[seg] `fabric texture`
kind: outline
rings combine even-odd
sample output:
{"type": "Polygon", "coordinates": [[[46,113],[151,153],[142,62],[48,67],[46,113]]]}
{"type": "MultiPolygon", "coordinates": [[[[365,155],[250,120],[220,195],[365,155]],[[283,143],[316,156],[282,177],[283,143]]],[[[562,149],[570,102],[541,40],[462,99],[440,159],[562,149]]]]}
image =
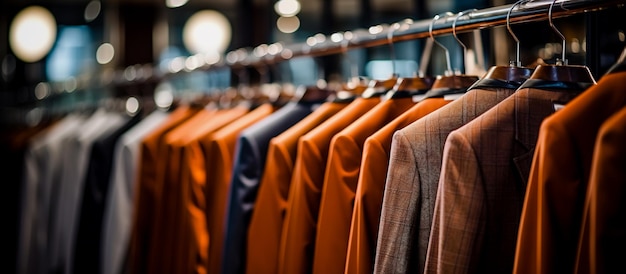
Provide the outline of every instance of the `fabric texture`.
{"type": "Polygon", "coordinates": [[[462,126],[491,108],[512,94],[515,90],[498,88],[500,89],[472,89],[460,98],[429,114],[395,133],[392,142],[389,167],[386,181],[379,230],[375,264],[375,273],[402,273],[413,272],[422,273],[424,269],[427,249],[431,226],[445,140],[450,132],[462,126]]]}
{"type": "Polygon", "coordinates": [[[380,98],[358,98],[332,117],[299,139],[296,158],[288,200],[287,210],[282,233],[279,260],[278,273],[312,273],[312,268],[316,228],[325,173],[328,153],[332,137],[372,108],[380,102],[380,98]]]}
{"type": "Polygon", "coordinates": [[[164,141],[168,151],[169,162],[164,180],[163,190],[164,196],[154,229],[154,241],[159,243],[157,250],[160,257],[154,261],[159,263],[158,271],[165,273],[207,273],[208,262],[209,237],[206,222],[206,210],[205,187],[206,183],[205,158],[199,143],[199,139],[204,139],[220,128],[245,114],[248,110],[248,106],[239,106],[234,108],[221,110],[205,109],[167,134],[164,141]]]}
{"type": "Polygon", "coordinates": [[[102,233],[101,270],[102,274],[113,274],[122,273],[125,268],[125,264],[128,253],[133,215],[133,208],[140,155],[140,146],[142,139],[169,117],[165,111],[153,111],[140,122],[121,136],[114,150],[114,165],[112,169],[107,198],[104,211],[102,233]]]}
{"type": "Polygon", "coordinates": [[[386,176],[393,133],[398,130],[423,117],[433,111],[452,101],[441,98],[429,98],[418,103],[366,139],[363,150],[363,154],[357,186],[350,230],[348,249],[346,257],[346,273],[373,273],[374,257],[376,249],[376,242],[386,176]]]}
{"type": "Polygon", "coordinates": [[[311,113],[321,102],[304,102],[291,102],[269,116],[243,131],[238,139],[236,153],[228,198],[224,248],[222,264],[222,273],[245,273],[247,231],[256,199],[258,187],[263,174],[269,143],[271,139],[286,130],[311,113]]]}
{"type": "Polygon", "coordinates": [[[202,138],[200,141],[205,160],[206,184],[206,211],[207,225],[210,241],[208,253],[209,258],[208,273],[220,273],[224,238],[224,231],[228,192],[229,188],[235,154],[235,150],[237,139],[241,131],[270,115],[275,109],[271,104],[264,104],[251,111],[247,114],[218,130],[206,138],[202,138]]]}
{"type": "Polygon", "coordinates": [[[323,104],[312,113],[296,124],[281,134],[271,139],[264,172],[259,186],[258,195],[248,231],[246,273],[277,273],[280,241],[295,158],[297,151],[297,145],[299,138],[338,112],[348,104],[328,102],[323,104]]]}
{"type": "Polygon", "coordinates": [[[51,218],[53,184],[57,182],[61,175],[63,154],[61,148],[62,141],[81,126],[85,118],[79,115],[70,115],[57,123],[52,129],[34,137],[25,153],[24,174],[22,178],[20,226],[17,255],[17,273],[48,273],[48,242],[50,230],[49,225],[51,218]]]}
{"type": "Polygon", "coordinates": [[[72,273],[76,235],[85,179],[93,142],[101,136],[111,133],[123,125],[129,119],[122,114],[109,112],[103,109],[99,109],[86,121],[82,128],[67,138],[63,144],[63,171],[58,187],[58,204],[52,224],[50,247],[51,263],[49,270],[56,273],[72,273]]]}
{"type": "Polygon", "coordinates": [[[91,150],[91,154],[88,165],[84,183],[82,204],[77,222],[76,245],[74,252],[73,272],[78,273],[96,273],[100,272],[102,268],[101,261],[101,240],[105,203],[107,199],[111,173],[114,162],[114,148],[121,135],[134,126],[141,120],[141,116],[138,115],[131,118],[122,126],[113,132],[104,135],[94,141],[91,150]]]}
{"type": "Polygon", "coordinates": [[[162,191],[163,178],[168,159],[165,154],[166,151],[162,145],[165,134],[191,117],[198,112],[198,110],[187,106],[180,106],[174,110],[162,124],[145,137],[141,143],[140,150],[140,159],[135,194],[135,201],[133,211],[133,219],[131,237],[130,242],[128,270],[131,273],[153,273],[149,259],[154,247],[152,240],[153,227],[152,226],[156,221],[157,208],[159,209],[163,194],[162,191]]]}
{"type": "Polygon", "coordinates": [[[579,258],[576,273],[609,273],[623,269],[623,259],[626,254],[622,248],[626,241],[626,214],[626,201],[625,197],[626,191],[626,170],[622,167],[626,166],[626,147],[623,142],[626,138],[626,106],[602,124],[595,143],[588,193],[585,205],[586,212],[579,250],[579,258]]]}
{"type": "Polygon", "coordinates": [[[623,91],[625,71],[604,76],[596,85],[590,88],[542,123],[530,174],[517,240],[514,273],[541,273],[570,272],[574,271],[584,205],[591,168],[593,149],[600,126],[606,119],[626,105],[626,93],[617,91],[623,91]]]}
{"type": "MultiPolygon", "coordinates": [[[[362,156],[363,147],[366,139],[378,130],[383,127],[415,104],[411,97],[406,98],[390,99],[377,105],[349,126],[335,135],[331,141],[323,188],[318,221],[313,266],[313,273],[339,273],[344,271],[354,202],[362,156]]],[[[378,161],[386,161],[386,159],[374,159],[378,161]]]]}
{"type": "Polygon", "coordinates": [[[445,146],[428,252],[425,273],[508,273],[512,271],[520,216],[533,154],[541,122],[555,111],[554,103],[565,104],[579,94],[581,90],[545,90],[528,88],[520,90],[480,116],[449,134],[445,146]]]}

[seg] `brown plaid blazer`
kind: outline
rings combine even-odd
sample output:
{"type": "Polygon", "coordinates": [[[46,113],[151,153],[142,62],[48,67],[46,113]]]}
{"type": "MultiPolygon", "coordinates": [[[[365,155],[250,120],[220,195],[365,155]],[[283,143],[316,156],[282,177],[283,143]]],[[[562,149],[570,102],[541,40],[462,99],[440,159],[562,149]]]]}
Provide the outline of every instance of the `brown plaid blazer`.
{"type": "Polygon", "coordinates": [[[394,134],[390,155],[390,160],[383,201],[375,262],[375,273],[402,273],[423,271],[431,225],[445,139],[449,133],[465,124],[513,94],[513,89],[475,89],[468,92],[462,97],[400,130],[394,134]]]}
{"type": "Polygon", "coordinates": [[[491,109],[462,127],[450,133],[445,145],[429,245],[427,255],[425,273],[508,273],[512,271],[518,227],[534,150],[541,122],[555,111],[554,102],[564,104],[574,98],[581,91],[552,91],[530,88],[520,90],[491,109]]]}

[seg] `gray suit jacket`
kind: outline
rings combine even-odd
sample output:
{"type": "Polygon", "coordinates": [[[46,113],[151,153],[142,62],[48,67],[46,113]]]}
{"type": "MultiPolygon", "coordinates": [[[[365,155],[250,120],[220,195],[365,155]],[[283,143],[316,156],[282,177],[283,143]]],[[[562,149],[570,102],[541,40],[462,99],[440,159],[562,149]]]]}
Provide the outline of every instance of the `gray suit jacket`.
{"type": "Polygon", "coordinates": [[[375,273],[422,273],[424,266],[441,166],[441,162],[445,140],[449,133],[465,124],[513,94],[513,89],[474,89],[455,101],[433,112],[394,134],[392,143],[388,173],[380,221],[375,266],[375,273]]]}
{"type": "Polygon", "coordinates": [[[543,119],[555,112],[555,103],[566,104],[583,90],[570,90],[550,91],[533,88],[527,88],[520,90],[491,109],[464,126],[450,133],[445,144],[443,159],[426,262],[425,273],[508,273],[512,272],[520,216],[522,210],[528,177],[540,126],[543,119]]]}

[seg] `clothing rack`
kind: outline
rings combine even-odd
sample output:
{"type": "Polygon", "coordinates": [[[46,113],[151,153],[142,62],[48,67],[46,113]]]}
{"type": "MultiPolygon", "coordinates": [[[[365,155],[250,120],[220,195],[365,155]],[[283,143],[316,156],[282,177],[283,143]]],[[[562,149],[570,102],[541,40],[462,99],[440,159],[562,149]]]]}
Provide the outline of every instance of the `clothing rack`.
{"type": "MultiPolygon", "coordinates": [[[[364,29],[336,33],[329,35],[318,34],[307,39],[307,43],[300,43],[288,45],[277,45],[283,49],[273,54],[269,53],[266,49],[269,45],[260,45],[252,50],[246,49],[240,49],[229,52],[226,56],[227,61],[216,64],[215,67],[225,66],[238,67],[257,66],[285,61],[298,56],[321,56],[341,53],[351,49],[379,46],[391,43],[429,37],[429,28],[433,19],[425,19],[402,24],[397,28],[380,25],[364,29]]],[[[506,25],[507,14],[513,4],[494,7],[468,12],[457,19],[455,26],[457,34],[477,29],[481,29],[506,25]]],[[[582,13],[596,11],[612,7],[626,5],[626,0],[564,0],[555,2],[552,13],[552,18],[560,18],[582,13]]],[[[553,1],[534,1],[519,5],[511,11],[509,20],[511,24],[547,21],[549,9],[553,1]]],[[[432,31],[433,36],[453,33],[453,22],[457,14],[443,17],[433,22],[432,31]]]]}
{"type": "MultiPolygon", "coordinates": [[[[429,29],[432,22],[432,35],[437,36],[451,34],[453,30],[453,24],[456,18],[455,29],[457,33],[462,33],[482,29],[506,25],[507,15],[513,4],[494,7],[467,12],[457,18],[457,14],[441,17],[433,22],[432,18],[415,21],[407,19],[394,25],[377,25],[369,28],[335,33],[329,35],[319,34],[309,37],[305,43],[284,44],[280,42],[270,44],[263,44],[253,48],[242,48],[233,50],[222,56],[218,62],[211,64],[204,63],[192,69],[180,69],[176,71],[160,71],[158,66],[148,64],[131,66],[117,71],[105,71],[94,77],[81,77],[71,80],[76,82],[79,88],[95,85],[103,85],[124,86],[142,84],[147,82],[158,83],[170,77],[182,76],[186,73],[200,71],[208,71],[227,68],[238,69],[249,67],[261,67],[286,61],[296,57],[307,56],[315,57],[336,54],[340,54],[352,49],[365,48],[386,45],[392,43],[429,37],[429,29]],[[130,71],[138,76],[130,78],[123,76],[130,71]]],[[[622,7],[626,4],[626,0],[562,0],[555,3],[553,7],[552,15],[554,19],[616,7],[622,7]]],[[[509,19],[511,24],[547,21],[552,0],[536,0],[519,5],[512,10],[509,19]]],[[[53,91],[57,93],[64,93],[64,83],[53,83],[53,91]]],[[[183,59],[187,57],[178,57],[177,59],[183,59]]]]}

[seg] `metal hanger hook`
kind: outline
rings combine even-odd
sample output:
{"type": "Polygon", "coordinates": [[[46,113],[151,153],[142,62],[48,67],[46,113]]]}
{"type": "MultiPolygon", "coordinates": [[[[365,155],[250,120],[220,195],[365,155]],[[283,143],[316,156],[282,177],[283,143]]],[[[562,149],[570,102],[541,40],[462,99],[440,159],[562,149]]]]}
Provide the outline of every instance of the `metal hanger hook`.
{"type": "Polygon", "coordinates": [[[516,58],[513,64],[513,60],[510,65],[513,66],[521,67],[520,54],[520,41],[516,35],[515,35],[510,26],[510,16],[513,9],[517,6],[530,1],[531,0],[519,0],[508,10],[506,20],[506,26],[509,33],[516,42],[516,58]]]}
{"type": "Polygon", "coordinates": [[[462,11],[457,14],[453,21],[452,28],[453,36],[458,43],[460,44],[463,49],[463,53],[462,58],[463,56],[463,61],[464,63],[465,59],[467,51],[467,47],[458,37],[456,31],[456,23],[459,18],[460,17],[466,14],[470,14],[478,9],[470,9],[468,10],[462,11]]]}
{"type": "Polygon", "coordinates": [[[446,17],[453,15],[454,14],[450,12],[446,12],[444,13],[435,15],[432,20],[429,26],[429,35],[432,41],[440,47],[445,51],[447,69],[445,73],[447,75],[451,74],[452,72],[450,58],[449,50],[442,44],[435,39],[433,35],[433,28],[434,22],[441,18],[442,14],[446,17]]]}
{"type": "Polygon", "coordinates": [[[393,69],[392,75],[397,77],[398,73],[396,65],[396,57],[393,39],[395,31],[400,28],[400,24],[399,23],[395,23],[390,26],[388,31],[387,34],[387,40],[389,44],[391,61],[392,61],[392,71],[393,69]]]}
{"type": "Polygon", "coordinates": [[[562,33],[557,29],[553,23],[552,15],[553,13],[553,7],[556,1],[557,0],[553,0],[549,8],[548,18],[550,26],[557,34],[561,39],[562,41],[562,48],[561,61],[557,60],[557,66],[561,63],[566,65],[567,64],[567,60],[565,59],[566,49],[566,39],[562,33]]]}

